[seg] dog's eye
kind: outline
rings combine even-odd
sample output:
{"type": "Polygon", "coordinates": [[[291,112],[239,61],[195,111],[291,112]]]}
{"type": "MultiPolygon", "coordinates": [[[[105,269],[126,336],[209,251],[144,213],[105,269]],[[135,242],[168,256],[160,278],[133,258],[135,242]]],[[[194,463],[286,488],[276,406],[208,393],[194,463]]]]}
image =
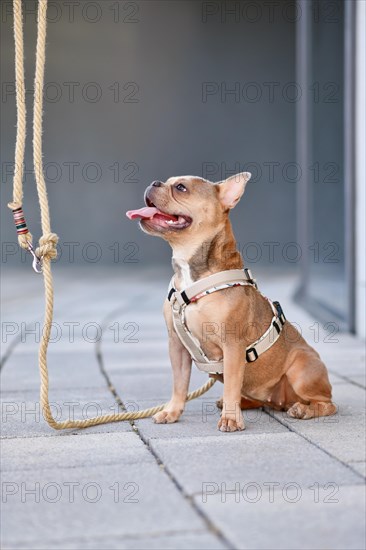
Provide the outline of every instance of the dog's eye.
{"type": "Polygon", "coordinates": [[[187,190],[185,186],[182,184],[180,183],[176,185],[176,189],[182,192],[186,192],[187,190]]]}

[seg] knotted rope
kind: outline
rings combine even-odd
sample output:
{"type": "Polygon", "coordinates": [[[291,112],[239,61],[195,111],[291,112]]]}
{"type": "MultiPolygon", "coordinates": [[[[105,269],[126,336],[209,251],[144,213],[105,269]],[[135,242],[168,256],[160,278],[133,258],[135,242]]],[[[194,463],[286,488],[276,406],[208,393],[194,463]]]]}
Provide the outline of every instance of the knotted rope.
{"type": "Polygon", "coordinates": [[[15,153],[13,191],[13,201],[7,205],[13,212],[17,229],[19,245],[23,248],[27,249],[29,243],[32,244],[32,236],[26,226],[24,215],[22,209],[23,189],[24,156],[25,150],[26,128],[26,113],[25,90],[24,67],[24,55],[23,32],[22,9],[21,0],[13,0],[14,26],[15,52],[16,103],[17,113],[17,131],[15,153]]]}
{"type": "MultiPolygon", "coordinates": [[[[39,0],[38,7],[38,25],[36,55],[35,84],[33,123],[33,155],[34,169],[41,214],[42,235],[39,241],[39,246],[36,250],[36,255],[42,259],[42,271],[44,280],[45,296],[45,311],[42,335],[39,350],[39,366],[41,382],[40,396],[41,406],[44,418],[51,427],[58,430],[70,428],[84,428],[107,423],[140,419],[149,417],[164,409],[167,403],[137,412],[130,412],[113,413],[82,420],[68,420],[59,422],[53,417],[49,401],[49,385],[47,361],[47,351],[50,338],[53,316],[53,304],[54,298],[51,260],[56,258],[58,237],[51,229],[47,190],[44,176],[42,158],[42,127],[45,54],[47,0],[39,0]]],[[[26,131],[26,116],[24,70],[24,56],[22,6],[22,0],[13,0],[15,53],[16,93],[17,117],[17,133],[15,153],[15,169],[13,187],[13,202],[7,204],[13,213],[17,229],[19,245],[23,248],[32,250],[32,236],[28,230],[22,208],[24,159],[26,131]]],[[[206,384],[187,395],[187,401],[193,400],[207,392],[216,381],[211,378],[206,384]]]]}

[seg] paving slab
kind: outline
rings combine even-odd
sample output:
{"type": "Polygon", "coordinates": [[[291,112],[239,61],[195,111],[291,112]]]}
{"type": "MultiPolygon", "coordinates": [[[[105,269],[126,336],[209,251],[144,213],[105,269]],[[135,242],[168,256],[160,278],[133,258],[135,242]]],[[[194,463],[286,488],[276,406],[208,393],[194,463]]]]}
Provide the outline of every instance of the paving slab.
{"type": "MultiPolygon", "coordinates": [[[[96,537],[92,538],[67,540],[64,537],[62,541],[52,541],[52,550],[147,550],[159,550],[163,549],[172,550],[186,550],[190,548],[197,550],[223,550],[227,548],[215,535],[208,532],[193,532],[189,530],[183,530],[170,534],[163,535],[152,532],[149,536],[132,537],[120,536],[112,537],[108,535],[98,538],[96,537]]],[[[37,543],[37,550],[49,550],[49,543],[42,543],[37,543]]],[[[8,550],[15,548],[18,550],[30,550],[29,545],[21,546],[7,546],[8,550]]]]}
{"type": "Polygon", "coordinates": [[[323,353],[321,356],[330,372],[339,375],[339,376],[349,378],[354,376],[359,377],[363,377],[365,372],[365,365],[366,363],[364,355],[357,353],[352,354],[349,358],[349,352],[341,349],[341,346],[337,351],[337,357],[329,358],[325,357],[323,353]],[[347,356],[347,360],[339,358],[347,356]]]}
{"type": "MultiPolygon", "coordinates": [[[[125,461],[121,452],[118,464],[108,465],[105,459],[92,466],[89,459],[84,466],[78,461],[73,462],[80,465],[70,468],[59,467],[40,470],[37,465],[35,470],[18,470],[3,473],[2,486],[7,495],[6,502],[2,502],[2,548],[17,548],[21,547],[38,548],[39,541],[51,548],[56,540],[60,546],[64,539],[77,539],[86,535],[90,538],[119,537],[147,536],[175,532],[181,532],[186,529],[204,531],[206,525],[188,501],[183,498],[174,484],[155,462],[148,461],[131,463],[125,461]]],[[[89,450],[91,459],[96,448],[89,450]]],[[[79,438],[84,441],[93,436],[79,438]]],[[[59,464],[56,460],[51,464],[59,464]]]]}
{"type": "MultiPolygon", "coordinates": [[[[53,352],[48,352],[49,386],[51,390],[59,388],[71,389],[77,387],[100,387],[105,385],[105,379],[102,375],[96,357],[95,352],[93,348],[83,352],[72,349],[72,344],[70,344],[70,349],[67,353],[53,352]]],[[[17,352],[11,355],[4,367],[1,378],[1,386],[3,391],[35,390],[39,389],[40,381],[38,362],[38,355],[36,351],[20,353],[17,348],[17,352]]]]}
{"type": "MultiPolygon", "coordinates": [[[[340,365],[338,361],[334,360],[328,361],[324,360],[328,370],[331,374],[335,374],[342,378],[346,381],[350,381],[354,377],[358,378],[364,381],[365,372],[366,366],[366,362],[364,358],[357,357],[353,360],[352,365],[350,363],[345,369],[344,365],[340,365]]],[[[342,353],[340,350],[340,355],[342,353]]]]}
{"type": "MultiPolygon", "coordinates": [[[[150,419],[135,421],[135,423],[145,440],[155,439],[188,438],[195,437],[199,438],[216,435],[225,438],[226,434],[218,431],[217,426],[221,411],[216,407],[216,398],[202,397],[187,403],[185,411],[177,423],[169,424],[156,424],[150,419]]],[[[246,433],[269,433],[288,432],[287,428],[271,416],[261,409],[243,411],[243,416],[246,426],[246,433]]],[[[143,401],[138,403],[141,408],[147,408],[157,404],[152,401],[143,401]]]]}
{"type": "Polygon", "coordinates": [[[351,461],[350,463],[349,461],[349,465],[352,469],[356,471],[361,475],[366,478],[366,461],[354,462],[351,461]]]}
{"type": "Polygon", "coordinates": [[[338,375],[328,370],[328,372],[329,380],[332,386],[336,384],[343,384],[348,381],[350,381],[350,379],[347,380],[345,377],[338,375]]]}
{"type": "MultiPolygon", "coordinates": [[[[167,368],[170,364],[168,353],[168,343],[161,342],[157,345],[147,343],[121,344],[119,346],[112,344],[106,349],[103,341],[103,356],[106,363],[111,374],[123,374],[131,369],[138,370],[151,370],[167,368]],[[147,356],[149,360],[147,363],[147,356]]],[[[161,339],[161,334],[157,337],[161,339]]]]}
{"type": "MultiPolygon", "coordinates": [[[[59,437],[64,433],[53,429],[47,424],[42,415],[38,391],[30,390],[31,391],[3,392],[0,400],[1,412],[1,438],[47,436],[59,437]]],[[[50,396],[51,409],[56,419],[84,419],[107,414],[121,412],[110,391],[105,387],[103,388],[77,388],[57,390],[52,389],[50,396]]],[[[75,432],[81,435],[92,433],[123,432],[132,430],[131,424],[127,422],[119,422],[100,425],[84,429],[67,430],[67,433],[75,432]]]]}
{"type": "Polygon", "coordinates": [[[112,434],[90,434],[82,438],[76,434],[70,435],[65,434],[57,438],[33,438],[3,439],[2,444],[2,450],[1,463],[3,472],[25,471],[29,470],[33,472],[59,468],[72,469],[83,467],[88,468],[98,465],[120,464],[125,465],[131,463],[140,464],[143,470],[145,463],[154,463],[154,459],[141,440],[135,433],[114,433],[112,434]]]}
{"type": "Polygon", "coordinates": [[[347,379],[354,383],[355,384],[364,388],[366,388],[366,373],[356,376],[347,376],[347,379]]]}
{"type": "MultiPolygon", "coordinates": [[[[164,369],[144,373],[140,375],[138,370],[133,374],[110,372],[107,366],[107,369],[112,383],[122,400],[134,401],[138,403],[144,401],[154,400],[159,403],[164,403],[170,399],[172,390],[172,371],[170,365],[166,365],[164,369]]],[[[190,391],[196,390],[209,380],[207,374],[201,372],[196,368],[192,368],[192,373],[190,385],[190,391]]],[[[214,386],[204,395],[217,398],[222,396],[223,387],[220,382],[216,382],[214,386]]]]}
{"type": "Polygon", "coordinates": [[[295,432],[300,434],[338,459],[343,462],[360,461],[365,460],[365,435],[366,431],[365,418],[366,413],[365,402],[366,395],[364,390],[352,384],[340,384],[333,387],[333,398],[339,409],[336,415],[329,417],[321,417],[316,419],[302,420],[290,418],[286,413],[278,412],[271,413],[277,418],[295,432]]]}
{"type": "Polygon", "coordinates": [[[195,496],[195,502],[221,531],[230,542],[233,548],[252,550],[307,550],[311,549],[324,550],[363,550],[365,543],[365,488],[360,486],[347,487],[325,486],[302,489],[296,486],[277,489],[272,493],[266,488],[259,487],[258,492],[253,485],[253,493],[247,492],[245,487],[241,487],[239,495],[227,494],[225,503],[222,494],[207,495],[207,501],[203,502],[201,496],[195,496]]]}
{"type": "Polygon", "coordinates": [[[151,439],[149,443],[151,447],[188,494],[202,493],[204,483],[211,483],[231,489],[238,483],[255,482],[261,484],[275,482],[284,485],[289,482],[295,482],[302,487],[316,483],[324,484],[332,481],[338,485],[362,483],[362,478],[357,474],[296,434],[292,433],[251,434],[244,432],[222,434],[218,436],[207,436],[198,443],[196,438],[172,439],[151,439]]]}

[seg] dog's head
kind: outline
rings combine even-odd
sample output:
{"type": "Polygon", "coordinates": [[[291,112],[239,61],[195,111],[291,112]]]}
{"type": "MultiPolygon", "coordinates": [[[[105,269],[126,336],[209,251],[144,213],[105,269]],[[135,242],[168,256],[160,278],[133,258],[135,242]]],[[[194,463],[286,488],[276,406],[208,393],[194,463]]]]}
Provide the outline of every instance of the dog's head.
{"type": "Polygon", "coordinates": [[[147,233],[154,235],[161,236],[171,244],[190,241],[203,241],[208,240],[211,234],[215,233],[223,227],[227,219],[229,212],[239,201],[251,176],[250,172],[243,172],[218,183],[213,183],[201,178],[192,176],[172,177],[165,182],[155,181],[146,189],[144,198],[146,206],[138,210],[127,211],[127,216],[131,219],[140,218],[140,227],[147,233]]]}

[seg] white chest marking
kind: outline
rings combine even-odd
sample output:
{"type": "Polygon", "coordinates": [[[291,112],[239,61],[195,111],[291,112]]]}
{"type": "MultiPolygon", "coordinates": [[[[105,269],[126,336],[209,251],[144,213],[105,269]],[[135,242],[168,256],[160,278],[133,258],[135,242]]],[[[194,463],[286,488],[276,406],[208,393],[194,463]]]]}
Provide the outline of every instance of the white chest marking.
{"type": "Polygon", "coordinates": [[[191,274],[189,265],[187,261],[180,259],[179,260],[175,259],[175,261],[178,266],[180,270],[180,274],[183,288],[185,288],[193,284],[193,281],[191,277],[191,274]]]}

